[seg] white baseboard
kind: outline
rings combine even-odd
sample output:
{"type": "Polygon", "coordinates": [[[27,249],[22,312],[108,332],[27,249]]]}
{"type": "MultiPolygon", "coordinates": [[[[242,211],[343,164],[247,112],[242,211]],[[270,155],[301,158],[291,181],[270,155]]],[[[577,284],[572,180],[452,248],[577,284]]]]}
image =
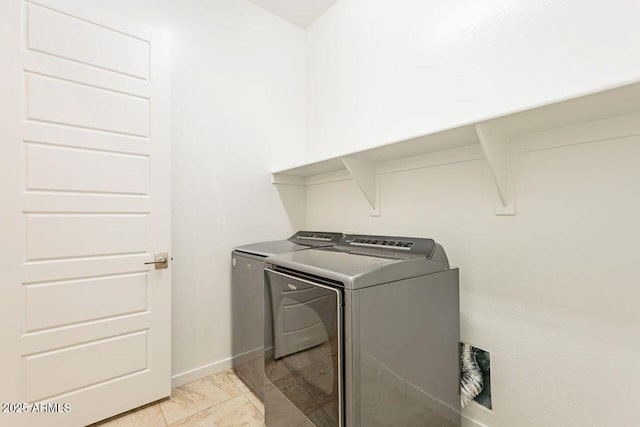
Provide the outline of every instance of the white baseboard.
{"type": "Polygon", "coordinates": [[[462,427],[488,427],[488,426],[484,424],[465,415],[462,415],[462,427]]]}
{"type": "Polygon", "coordinates": [[[172,387],[176,387],[215,373],[228,369],[238,364],[260,357],[263,353],[263,348],[257,348],[225,359],[224,359],[207,364],[172,376],[172,387]]]}

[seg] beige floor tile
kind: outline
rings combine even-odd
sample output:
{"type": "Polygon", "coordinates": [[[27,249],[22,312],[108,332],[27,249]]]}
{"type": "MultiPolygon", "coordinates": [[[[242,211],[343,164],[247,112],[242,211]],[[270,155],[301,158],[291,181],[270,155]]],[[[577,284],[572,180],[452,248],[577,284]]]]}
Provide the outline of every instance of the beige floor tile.
{"type": "Polygon", "coordinates": [[[223,426],[236,426],[259,427],[264,426],[264,420],[263,416],[259,411],[249,400],[246,396],[241,395],[211,407],[196,414],[171,426],[174,427],[200,427],[223,426]]]}
{"type": "Polygon", "coordinates": [[[264,415],[264,404],[262,400],[252,392],[250,391],[244,394],[259,411],[260,413],[264,415]]]}
{"type": "Polygon", "coordinates": [[[209,377],[211,382],[216,385],[230,394],[234,396],[245,393],[249,391],[249,389],[245,383],[237,376],[233,370],[229,369],[229,370],[224,371],[214,374],[209,377]]]}
{"type": "Polygon", "coordinates": [[[248,386],[243,381],[233,370],[226,370],[228,371],[221,372],[220,375],[224,375],[234,386],[240,393],[245,393],[250,391],[248,386]]]}
{"type": "Polygon", "coordinates": [[[176,388],[172,390],[171,398],[160,403],[161,408],[167,423],[171,424],[181,420],[219,403],[230,399],[241,394],[242,390],[224,373],[220,373],[205,377],[193,382],[176,388]]]}
{"type": "Polygon", "coordinates": [[[142,426],[149,427],[165,427],[167,424],[158,403],[140,408],[92,425],[95,427],[138,427],[142,426]]]}
{"type": "Polygon", "coordinates": [[[220,372],[173,389],[171,398],[157,403],[139,408],[101,422],[91,427],[164,427],[168,425],[174,425],[194,427],[199,426],[247,426],[251,427],[264,425],[264,405],[260,400],[231,369],[226,371],[220,372]]]}

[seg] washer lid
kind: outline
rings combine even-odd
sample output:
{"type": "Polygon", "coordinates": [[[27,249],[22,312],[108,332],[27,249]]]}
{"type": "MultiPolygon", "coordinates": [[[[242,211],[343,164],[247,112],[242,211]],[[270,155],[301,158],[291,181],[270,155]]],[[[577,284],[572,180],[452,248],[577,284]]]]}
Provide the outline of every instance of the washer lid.
{"type": "Polygon", "coordinates": [[[314,247],[327,247],[332,246],[341,240],[343,236],[343,233],[329,232],[299,231],[286,240],[270,241],[250,244],[239,246],[233,249],[236,251],[252,255],[263,257],[297,251],[314,247]]]}
{"type": "Polygon", "coordinates": [[[281,240],[279,241],[273,241],[250,244],[237,247],[234,250],[241,252],[264,257],[298,251],[305,249],[309,249],[309,246],[297,244],[288,240],[281,240]]]}
{"type": "Polygon", "coordinates": [[[276,255],[268,257],[265,262],[274,266],[326,278],[343,283],[346,289],[357,289],[437,272],[446,270],[446,266],[441,263],[432,262],[423,257],[397,258],[374,256],[318,249],[309,250],[276,255]]]}

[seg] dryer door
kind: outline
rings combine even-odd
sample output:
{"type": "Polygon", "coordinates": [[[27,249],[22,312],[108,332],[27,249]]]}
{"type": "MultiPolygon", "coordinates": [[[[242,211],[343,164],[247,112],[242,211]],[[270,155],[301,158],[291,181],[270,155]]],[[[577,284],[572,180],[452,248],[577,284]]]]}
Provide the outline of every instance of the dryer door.
{"type": "MultiPolygon", "coordinates": [[[[341,289],[299,278],[265,268],[266,284],[270,294],[270,302],[272,306],[272,319],[264,319],[273,326],[273,343],[265,343],[265,368],[266,376],[275,387],[306,416],[316,425],[342,426],[342,347],[342,305],[343,298],[341,289]]],[[[266,408],[268,418],[270,408],[266,408]]]]}

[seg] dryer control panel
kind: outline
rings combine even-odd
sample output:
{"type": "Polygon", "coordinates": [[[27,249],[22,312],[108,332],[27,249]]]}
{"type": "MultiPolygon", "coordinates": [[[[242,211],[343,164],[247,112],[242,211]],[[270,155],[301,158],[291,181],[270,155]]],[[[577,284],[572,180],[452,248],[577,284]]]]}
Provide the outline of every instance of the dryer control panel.
{"type": "Polygon", "coordinates": [[[380,239],[358,238],[353,238],[351,242],[350,241],[350,246],[363,246],[368,247],[387,248],[391,248],[401,250],[410,250],[414,245],[414,243],[410,241],[397,240],[387,239],[380,239]]]}

